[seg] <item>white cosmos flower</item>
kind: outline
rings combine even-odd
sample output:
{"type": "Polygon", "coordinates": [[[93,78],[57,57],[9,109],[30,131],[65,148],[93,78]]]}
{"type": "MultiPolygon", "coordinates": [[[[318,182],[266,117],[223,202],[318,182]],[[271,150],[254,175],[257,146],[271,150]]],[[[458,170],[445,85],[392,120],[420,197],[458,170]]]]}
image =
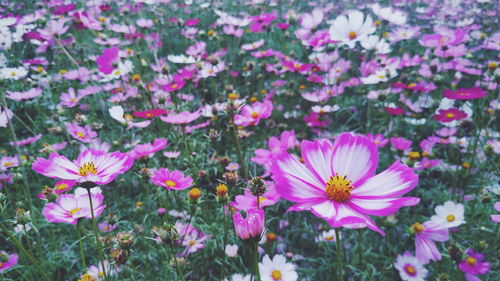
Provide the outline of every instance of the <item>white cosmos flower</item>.
{"type": "Polygon", "coordinates": [[[124,117],[124,109],[119,105],[111,107],[109,110],[108,110],[111,117],[116,120],[123,124],[126,124],[127,122],[124,117]]]}
{"type": "Polygon", "coordinates": [[[394,266],[399,272],[401,279],[405,281],[424,281],[428,274],[428,270],[424,266],[418,259],[409,252],[405,252],[404,254],[397,256],[397,260],[394,264],[394,266]]]}
{"type": "Polygon", "coordinates": [[[8,68],[4,68],[0,69],[0,79],[9,79],[18,80],[18,79],[26,77],[28,71],[26,68],[22,67],[6,67],[8,68]]]}
{"type": "Polygon", "coordinates": [[[379,36],[373,35],[369,35],[371,36],[364,37],[360,42],[362,47],[367,50],[373,50],[377,52],[375,53],[382,54],[386,54],[391,52],[390,44],[383,39],[382,40],[379,36]]]}
{"type": "MultiPolygon", "coordinates": [[[[240,274],[234,274],[233,276],[232,274],[230,281],[251,281],[252,277],[250,274],[244,276],[240,274]]],[[[224,281],[229,281],[228,279],[224,279],[224,281]]]]}
{"type": "Polygon", "coordinates": [[[2,109],[0,106],[0,127],[7,127],[9,121],[12,117],[13,116],[13,112],[9,109],[8,108],[2,111],[2,109]]]}
{"type": "Polygon", "coordinates": [[[167,59],[172,62],[174,63],[183,64],[192,64],[196,62],[196,60],[191,56],[187,56],[182,54],[180,55],[171,55],[167,56],[167,59]]]}
{"type": "Polygon", "coordinates": [[[373,13],[376,15],[380,18],[394,24],[398,25],[402,25],[406,23],[407,19],[407,15],[401,11],[392,9],[391,7],[381,7],[378,3],[371,6],[373,13]]]}
{"type": "Polygon", "coordinates": [[[363,13],[357,10],[353,10],[349,11],[347,16],[343,15],[339,16],[333,21],[331,26],[329,30],[330,35],[330,39],[335,41],[339,41],[349,46],[349,48],[354,48],[356,42],[373,33],[377,30],[373,23],[372,18],[368,15],[365,17],[363,13]]]}
{"type": "Polygon", "coordinates": [[[299,278],[295,270],[295,265],[291,263],[287,263],[285,256],[281,255],[275,255],[271,261],[270,257],[267,255],[262,259],[262,263],[259,263],[259,267],[260,275],[262,281],[295,281],[299,278]]]}
{"type": "Polygon", "coordinates": [[[435,211],[437,214],[431,217],[431,221],[444,226],[448,228],[455,227],[465,223],[464,216],[464,207],[462,204],[456,203],[452,201],[447,201],[442,205],[436,206],[435,211]]]}

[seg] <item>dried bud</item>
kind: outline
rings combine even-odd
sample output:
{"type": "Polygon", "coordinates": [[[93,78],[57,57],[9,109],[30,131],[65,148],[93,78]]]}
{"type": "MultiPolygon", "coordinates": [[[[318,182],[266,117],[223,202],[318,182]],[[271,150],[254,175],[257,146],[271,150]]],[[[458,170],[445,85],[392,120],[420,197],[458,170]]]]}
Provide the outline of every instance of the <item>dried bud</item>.
{"type": "Polygon", "coordinates": [[[128,256],[127,251],[126,251],[122,249],[114,249],[111,251],[111,255],[117,265],[122,265],[126,263],[128,258],[128,256]]]}
{"type": "Polygon", "coordinates": [[[152,229],[155,234],[160,238],[163,243],[168,244],[169,244],[179,239],[179,234],[177,230],[174,225],[166,223],[159,227],[156,226],[152,229]]]}
{"type": "Polygon", "coordinates": [[[130,248],[134,242],[134,236],[130,233],[125,232],[121,232],[116,235],[116,239],[122,249],[130,249],[130,248]]]}
{"type": "Polygon", "coordinates": [[[225,167],[231,162],[231,158],[227,157],[228,156],[225,156],[221,157],[218,159],[220,164],[224,167],[225,167]]]}
{"type": "Polygon", "coordinates": [[[263,177],[255,177],[251,179],[250,184],[250,189],[251,193],[255,196],[259,196],[263,195],[266,191],[267,186],[262,178],[263,177]]]}
{"type": "Polygon", "coordinates": [[[233,185],[237,182],[239,178],[238,174],[234,171],[230,171],[223,174],[223,177],[228,184],[233,185]]]}
{"type": "Polygon", "coordinates": [[[17,208],[16,211],[16,219],[18,224],[20,224],[24,225],[30,222],[31,220],[30,212],[25,210],[21,208],[17,208]]]}
{"type": "Polygon", "coordinates": [[[438,280],[441,281],[449,281],[449,277],[448,275],[443,273],[444,274],[440,274],[438,277],[438,280]]]}
{"type": "Polygon", "coordinates": [[[448,252],[449,252],[451,258],[458,264],[461,260],[462,256],[462,252],[458,247],[454,245],[450,245],[448,248],[448,252]]]}

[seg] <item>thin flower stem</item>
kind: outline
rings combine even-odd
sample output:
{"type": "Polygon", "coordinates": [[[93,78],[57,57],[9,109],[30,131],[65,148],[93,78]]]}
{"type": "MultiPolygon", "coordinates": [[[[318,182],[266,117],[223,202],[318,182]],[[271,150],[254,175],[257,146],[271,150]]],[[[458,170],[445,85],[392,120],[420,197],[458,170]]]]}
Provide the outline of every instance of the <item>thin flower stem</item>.
{"type": "Polygon", "coordinates": [[[6,233],[8,237],[30,262],[34,265],[36,269],[40,274],[43,280],[48,281],[50,281],[50,279],[45,272],[40,266],[39,263],[35,259],[23,246],[11,233],[3,224],[0,224],[0,229],[1,227],[2,231],[6,233]]]}
{"type": "Polygon", "coordinates": [[[336,243],[337,253],[337,261],[338,279],[339,281],[343,281],[343,272],[342,274],[343,269],[342,262],[342,243],[339,233],[340,235],[340,232],[338,228],[335,228],[336,243]]]}
{"type": "Polygon", "coordinates": [[[238,135],[236,126],[233,121],[232,123],[231,121],[233,129],[233,134],[235,141],[237,151],[238,161],[242,169],[244,178],[248,178],[248,175],[244,159],[241,148],[240,141],[238,135]]]}
{"type": "Polygon", "coordinates": [[[95,219],[92,198],[90,188],[87,188],[91,213],[92,220],[91,218],[96,241],[96,245],[98,250],[101,261],[102,270],[105,278],[106,281],[108,279],[105,267],[104,260],[105,258],[103,253],[102,246],[99,239],[99,235],[96,222],[95,219]]]}
{"type": "Polygon", "coordinates": [[[170,250],[171,252],[171,256],[173,257],[178,279],[180,278],[183,281],[185,281],[184,275],[180,266],[177,259],[175,249],[173,247],[172,243],[169,243],[170,250]]]}
{"type": "Polygon", "coordinates": [[[83,269],[84,270],[88,269],[87,268],[85,257],[84,253],[83,242],[81,235],[81,225],[79,220],[76,226],[76,230],[79,243],[80,258],[82,263],[83,269]]]}
{"type": "Polygon", "coordinates": [[[254,273],[253,277],[256,278],[251,280],[261,281],[259,269],[259,257],[258,248],[259,240],[255,239],[254,243],[253,256],[253,261],[254,273]]]}
{"type": "Polygon", "coordinates": [[[225,276],[225,270],[226,258],[225,249],[227,244],[228,228],[228,220],[226,214],[225,216],[225,211],[224,206],[225,208],[226,204],[222,204],[222,214],[224,218],[224,232],[223,241],[222,254],[221,273],[221,279],[224,280],[225,276]]]}

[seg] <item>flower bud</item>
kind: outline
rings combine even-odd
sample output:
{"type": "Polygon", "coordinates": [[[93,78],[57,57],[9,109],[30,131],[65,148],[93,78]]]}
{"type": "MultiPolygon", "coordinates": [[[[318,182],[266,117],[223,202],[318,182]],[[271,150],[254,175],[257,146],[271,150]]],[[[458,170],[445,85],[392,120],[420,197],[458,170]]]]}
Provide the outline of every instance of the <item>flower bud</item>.
{"type": "Polygon", "coordinates": [[[116,235],[116,239],[122,249],[130,249],[130,248],[134,241],[134,236],[130,233],[125,232],[121,232],[116,235]]]}
{"type": "Polygon", "coordinates": [[[174,225],[166,223],[165,222],[162,226],[158,227],[153,227],[153,231],[160,239],[163,243],[168,244],[169,244],[179,239],[179,234],[177,230],[174,225]]]}
{"type": "Polygon", "coordinates": [[[216,187],[216,194],[221,202],[225,202],[227,200],[228,194],[228,189],[227,185],[223,184],[221,184],[216,187]]]}
{"type": "Polygon", "coordinates": [[[188,196],[191,203],[196,204],[201,196],[201,190],[197,188],[193,188],[188,192],[188,196]]]}
{"type": "Polygon", "coordinates": [[[122,249],[114,249],[111,251],[111,255],[117,265],[122,265],[126,263],[128,258],[128,256],[127,251],[126,251],[122,249]]]}
{"type": "Polygon", "coordinates": [[[245,220],[239,212],[233,215],[233,220],[237,236],[244,240],[251,238],[255,238],[259,239],[262,232],[264,228],[265,222],[265,215],[263,210],[257,209],[251,209],[247,211],[245,220]]]}
{"type": "Polygon", "coordinates": [[[251,179],[250,184],[250,189],[251,193],[255,196],[259,196],[263,195],[266,191],[267,186],[262,178],[263,177],[255,177],[251,179]]]}

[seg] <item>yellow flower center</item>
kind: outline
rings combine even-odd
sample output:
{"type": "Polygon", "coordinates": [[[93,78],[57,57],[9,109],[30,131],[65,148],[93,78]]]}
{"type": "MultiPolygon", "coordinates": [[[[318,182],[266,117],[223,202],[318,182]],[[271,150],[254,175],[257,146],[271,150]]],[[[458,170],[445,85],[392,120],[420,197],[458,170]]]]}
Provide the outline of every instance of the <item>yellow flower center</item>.
{"type": "Polygon", "coordinates": [[[60,185],[56,185],[55,189],[58,190],[63,190],[67,188],[69,186],[66,184],[58,184],[60,185]]]}
{"type": "Polygon", "coordinates": [[[85,137],[85,133],[81,132],[77,132],[76,135],[81,138],[84,138],[85,137]]]}
{"type": "Polygon", "coordinates": [[[452,113],[446,113],[446,117],[449,118],[453,118],[455,115],[452,113]]]}
{"type": "Polygon", "coordinates": [[[474,258],[469,256],[466,259],[466,263],[471,266],[474,266],[477,262],[478,261],[474,258]]]}
{"type": "Polygon", "coordinates": [[[259,116],[258,112],[252,112],[251,117],[255,119],[259,117],[259,116]]]}
{"type": "Polygon", "coordinates": [[[260,205],[263,201],[267,200],[267,198],[265,197],[259,197],[258,200],[260,205]]]}
{"type": "Polygon", "coordinates": [[[80,167],[79,172],[78,174],[81,176],[86,176],[90,173],[95,175],[97,174],[97,170],[94,163],[92,162],[88,162],[86,163],[85,163],[80,167]]]}
{"type": "Polygon", "coordinates": [[[410,265],[406,265],[404,268],[407,273],[412,276],[416,274],[416,270],[414,266],[410,265]]]}
{"type": "Polygon", "coordinates": [[[414,223],[411,228],[416,232],[414,233],[422,233],[420,232],[424,231],[425,228],[421,224],[417,222],[418,223],[414,223]]]}
{"type": "Polygon", "coordinates": [[[412,88],[416,86],[416,84],[415,83],[411,83],[407,85],[409,86],[407,87],[412,88]]]}
{"type": "Polygon", "coordinates": [[[165,183],[167,186],[172,187],[173,187],[177,186],[176,182],[170,180],[166,180],[165,183]]]}
{"type": "Polygon", "coordinates": [[[12,162],[8,162],[4,163],[5,168],[6,167],[8,167],[12,166],[12,162]]]}
{"type": "Polygon", "coordinates": [[[451,214],[449,215],[448,215],[446,219],[447,219],[448,222],[453,222],[455,220],[455,216],[451,214]]]}
{"type": "Polygon", "coordinates": [[[349,32],[348,36],[350,40],[352,40],[356,38],[357,36],[356,32],[352,31],[350,32],[349,32]]]}
{"type": "Polygon", "coordinates": [[[98,272],[98,277],[101,277],[99,278],[104,277],[104,272],[98,272]]]}
{"type": "Polygon", "coordinates": [[[274,281],[275,280],[281,280],[282,276],[282,275],[281,271],[277,270],[273,270],[271,274],[271,275],[274,281]]]}
{"type": "Polygon", "coordinates": [[[17,75],[16,72],[12,72],[11,75],[12,77],[13,75],[13,77],[17,75]]]}
{"type": "Polygon", "coordinates": [[[69,215],[72,216],[77,212],[81,210],[81,208],[77,208],[73,209],[69,211],[69,215]]]}
{"type": "Polygon", "coordinates": [[[173,84],[171,87],[174,89],[175,89],[179,86],[177,84],[173,84]]]}
{"type": "Polygon", "coordinates": [[[3,268],[3,264],[4,263],[0,262],[0,269],[3,268]]]}
{"type": "Polygon", "coordinates": [[[347,201],[350,197],[351,191],[354,187],[351,182],[345,177],[347,176],[341,177],[336,173],[335,177],[331,176],[326,185],[326,191],[328,198],[337,202],[342,202],[347,201]]]}
{"type": "Polygon", "coordinates": [[[78,281],[95,281],[95,280],[92,275],[91,275],[87,273],[83,275],[83,277],[82,275],[78,281]]]}
{"type": "Polygon", "coordinates": [[[191,240],[190,242],[189,240],[189,245],[192,246],[195,244],[195,241],[191,240]]]}
{"type": "Polygon", "coordinates": [[[334,237],[332,236],[326,236],[325,239],[326,240],[328,241],[333,240],[334,237]]]}

